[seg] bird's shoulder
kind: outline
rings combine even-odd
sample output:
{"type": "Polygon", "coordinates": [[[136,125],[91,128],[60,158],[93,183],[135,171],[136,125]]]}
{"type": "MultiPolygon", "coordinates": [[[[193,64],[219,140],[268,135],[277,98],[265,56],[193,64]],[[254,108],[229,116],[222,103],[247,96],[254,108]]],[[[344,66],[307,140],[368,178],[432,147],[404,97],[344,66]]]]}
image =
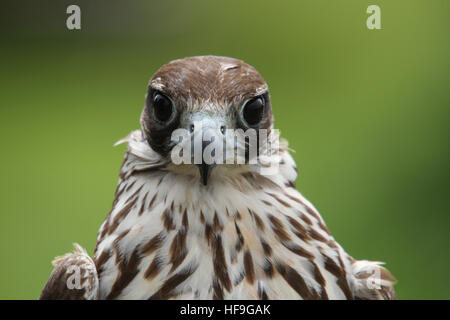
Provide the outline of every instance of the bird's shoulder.
{"type": "Polygon", "coordinates": [[[83,248],[75,243],[75,252],[56,258],[53,262],[54,268],[49,278],[40,295],[40,300],[90,300],[98,298],[98,291],[99,283],[95,264],[83,248]]]}

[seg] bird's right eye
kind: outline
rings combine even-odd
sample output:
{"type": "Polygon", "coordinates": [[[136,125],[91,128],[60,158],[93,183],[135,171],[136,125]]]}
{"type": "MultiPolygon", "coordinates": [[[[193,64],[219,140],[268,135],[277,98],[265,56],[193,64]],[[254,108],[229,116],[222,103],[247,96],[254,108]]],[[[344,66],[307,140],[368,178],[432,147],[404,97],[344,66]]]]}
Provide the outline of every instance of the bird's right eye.
{"type": "Polygon", "coordinates": [[[173,112],[174,114],[174,109],[173,105],[171,101],[168,97],[163,94],[159,92],[154,92],[153,95],[152,99],[153,111],[156,119],[161,122],[168,122],[172,117],[173,112]]]}

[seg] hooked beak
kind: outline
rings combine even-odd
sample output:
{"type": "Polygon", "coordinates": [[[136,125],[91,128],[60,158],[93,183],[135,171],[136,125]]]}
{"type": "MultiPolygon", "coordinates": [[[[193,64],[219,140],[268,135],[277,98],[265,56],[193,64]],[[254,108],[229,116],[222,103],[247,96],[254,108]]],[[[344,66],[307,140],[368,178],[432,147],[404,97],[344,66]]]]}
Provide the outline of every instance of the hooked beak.
{"type": "MultiPolygon", "coordinates": [[[[207,185],[209,177],[210,177],[212,171],[216,165],[216,164],[206,160],[204,156],[205,149],[206,149],[208,145],[212,143],[213,142],[207,138],[211,136],[211,134],[208,130],[208,128],[204,128],[202,134],[202,149],[201,147],[202,153],[202,161],[201,163],[197,165],[199,169],[199,171],[203,185],[207,185]],[[210,162],[209,164],[207,163],[210,162]]],[[[217,139],[216,135],[215,137],[214,135],[215,139],[217,139]]]]}
{"type": "Polygon", "coordinates": [[[205,185],[206,186],[211,173],[213,169],[216,165],[214,164],[209,165],[205,163],[203,163],[198,165],[199,170],[201,178],[203,185],[205,185]]]}
{"type": "MultiPolygon", "coordinates": [[[[203,115],[198,115],[203,117],[199,120],[190,122],[193,128],[192,133],[194,137],[193,142],[195,158],[194,163],[198,166],[202,184],[206,186],[213,170],[217,165],[217,159],[215,159],[216,151],[223,147],[224,138],[224,134],[221,128],[224,127],[223,122],[219,120],[210,118],[203,115]],[[199,155],[196,150],[201,151],[199,155]]],[[[218,151],[218,156],[220,156],[221,151],[218,151]]]]}

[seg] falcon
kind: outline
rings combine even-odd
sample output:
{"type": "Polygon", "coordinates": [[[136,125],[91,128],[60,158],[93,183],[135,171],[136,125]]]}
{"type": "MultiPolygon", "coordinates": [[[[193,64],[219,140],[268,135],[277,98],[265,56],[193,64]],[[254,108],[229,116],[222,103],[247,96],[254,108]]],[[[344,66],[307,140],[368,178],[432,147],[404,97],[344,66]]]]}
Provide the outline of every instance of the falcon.
{"type": "Polygon", "coordinates": [[[141,129],[133,132],[119,142],[128,145],[121,169],[112,208],[99,230],[93,259],[77,244],[74,252],[54,260],[55,267],[41,294],[40,299],[395,299],[394,278],[379,262],[354,259],[336,242],[316,208],[295,189],[297,169],[285,140],[280,140],[277,153],[267,154],[251,152],[259,140],[274,139],[273,116],[268,87],[264,79],[252,66],[234,58],[211,56],[199,56],[175,60],[161,67],[150,79],[144,108],[140,117],[141,129]],[[264,133],[256,139],[245,139],[225,147],[226,162],[208,159],[203,152],[195,161],[175,161],[174,150],[183,144],[180,154],[189,160],[196,158],[189,152],[205,151],[214,142],[219,145],[225,141],[229,132],[244,132],[250,129],[264,133]],[[227,161],[239,151],[243,151],[243,161],[227,161]],[[184,137],[194,138],[183,142],[174,133],[183,129],[184,137]],[[263,170],[269,162],[276,170],[269,174],[263,170]]]}

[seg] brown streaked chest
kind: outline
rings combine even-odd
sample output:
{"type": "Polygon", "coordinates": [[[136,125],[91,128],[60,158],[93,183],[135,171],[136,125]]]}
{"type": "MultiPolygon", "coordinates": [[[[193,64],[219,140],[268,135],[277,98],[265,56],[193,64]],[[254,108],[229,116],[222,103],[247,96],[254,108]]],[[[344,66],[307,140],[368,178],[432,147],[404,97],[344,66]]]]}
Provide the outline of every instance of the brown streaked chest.
{"type": "Polygon", "coordinates": [[[328,247],[329,236],[318,228],[320,219],[308,213],[295,199],[291,199],[278,189],[268,190],[258,188],[246,193],[236,187],[236,181],[217,184],[207,190],[196,187],[189,177],[162,173],[148,173],[126,182],[117,190],[120,194],[110,215],[102,228],[97,246],[96,261],[100,278],[100,294],[102,298],[141,299],[168,299],[173,298],[206,299],[250,299],[282,297],[292,298],[320,296],[321,281],[317,280],[317,270],[321,267],[320,247],[328,247]],[[294,288],[285,282],[295,279],[303,279],[304,286],[294,288]]]}

